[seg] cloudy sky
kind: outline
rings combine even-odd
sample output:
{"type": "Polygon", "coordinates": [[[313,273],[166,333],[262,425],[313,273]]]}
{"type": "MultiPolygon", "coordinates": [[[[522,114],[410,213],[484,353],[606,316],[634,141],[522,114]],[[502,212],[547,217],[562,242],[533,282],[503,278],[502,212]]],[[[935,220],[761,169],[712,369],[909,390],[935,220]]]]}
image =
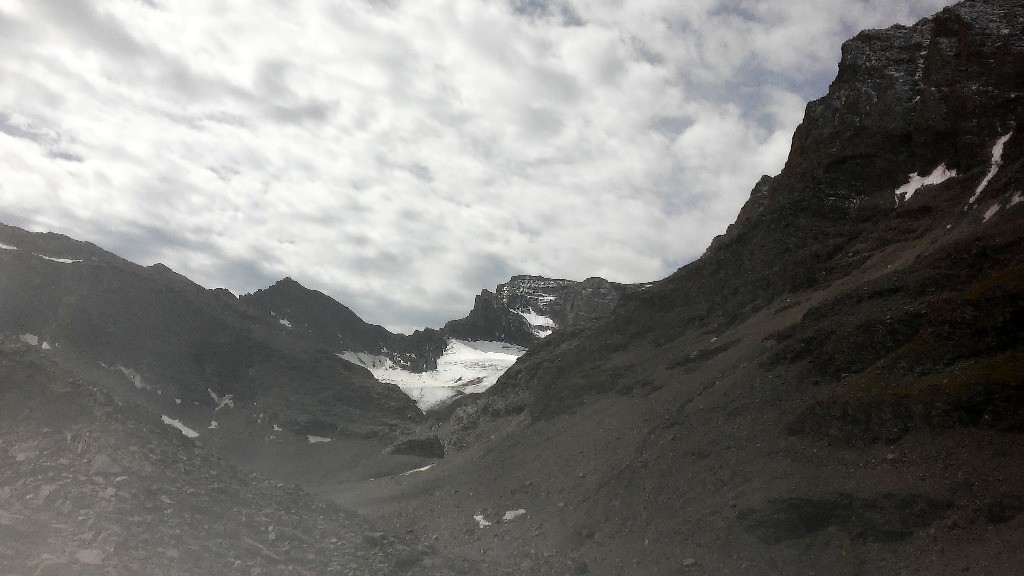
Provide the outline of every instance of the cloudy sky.
{"type": "Polygon", "coordinates": [[[659,279],[696,257],[732,221],[759,175],[779,172],[806,101],[823,95],[836,70],[841,42],[862,28],[914,22],[951,2],[940,0],[308,0],[0,0],[0,221],[34,230],[51,230],[89,241],[143,265],[162,262],[205,286],[249,292],[287,275],[333,296],[369,321],[400,330],[434,326],[469,312],[475,294],[521,272],[578,279],[596,275],[627,283],[659,279]]]}

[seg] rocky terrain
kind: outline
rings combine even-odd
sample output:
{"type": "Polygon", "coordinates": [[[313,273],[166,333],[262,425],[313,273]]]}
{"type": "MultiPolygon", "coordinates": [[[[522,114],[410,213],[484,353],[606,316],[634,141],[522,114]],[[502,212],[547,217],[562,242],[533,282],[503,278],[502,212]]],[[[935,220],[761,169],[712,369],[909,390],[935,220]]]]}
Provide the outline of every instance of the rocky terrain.
{"type": "Polygon", "coordinates": [[[1024,138],[1024,0],[966,0],[916,24],[863,32],[845,44],[836,79],[824,97],[809,104],[782,173],[759,180],[734,224],[697,260],[654,285],[626,287],[592,279],[579,283],[523,275],[480,295],[472,313],[442,329],[401,337],[365,323],[337,302],[288,280],[241,299],[201,288],[161,267],[139,268],[89,245],[5,227],[0,230],[0,371],[0,565],[14,573],[337,573],[678,575],[683,574],[1024,574],[1024,476],[1024,138]],[[501,349],[460,349],[461,366],[450,352],[471,339],[530,347],[483,395],[467,394],[427,419],[397,387],[376,381],[369,369],[440,378],[501,349]]]}
{"type": "Polygon", "coordinates": [[[6,575],[271,574],[317,575],[328,574],[478,574],[473,564],[438,555],[434,544],[405,535],[384,534],[353,513],[291,486],[239,471],[207,447],[164,424],[147,411],[123,402],[93,383],[68,372],[53,355],[16,338],[0,342],[0,502],[0,566],[6,575]]]}
{"type": "Polygon", "coordinates": [[[459,407],[442,429],[450,453],[441,464],[410,478],[335,487],[329,494],[379,519],[447,535],[453,546],[517,566],[522,573],[565,574],[1024,574],[1024,552],[1015,544],[1024,532],[1024,484],[1018,470],[1024,451],[1024,308],[1024,138],[1024,3],[1012,0],[963,1],[913,26],[863,32],[845,44],[837,78],[824,98],[809,104],[783,172],[759,181],[735,223],[696,261],[647,289],[624,296],[606,319],[556,332],[532,347],[482,398],[459,407]],[[494,522],[506,509],[527,511],[513,522],[494,522]],[[474,529],[468,519],[479,514],[494,524],[474,529]]]}

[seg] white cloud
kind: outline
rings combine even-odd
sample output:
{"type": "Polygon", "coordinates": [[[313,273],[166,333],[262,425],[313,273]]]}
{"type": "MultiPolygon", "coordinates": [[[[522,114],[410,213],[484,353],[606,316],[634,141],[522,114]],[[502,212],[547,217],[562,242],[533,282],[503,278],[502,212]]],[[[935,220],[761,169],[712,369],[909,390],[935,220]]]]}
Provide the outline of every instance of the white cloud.
{"type": "Polygon", "coordinates": [[[89,240],[144,264],[160,261],[205,285],[249,292],[286,274],[336,297],[370,321],[408,330],[465,314],[477,292],[517,273],[639,281],[657,279],[696,256],[730,223],[759,175],[780,170],[806,99],[822,94],[835,71],[841,41],[859,28],[914,21],[948,3],[940,0],[829,2],[610,0],[488,2],[477,0],[241,2],[119,0],[93,5],[70,0],[0,0],[0,164],[0,219],[33,229],[51,229],[89,240]]]}

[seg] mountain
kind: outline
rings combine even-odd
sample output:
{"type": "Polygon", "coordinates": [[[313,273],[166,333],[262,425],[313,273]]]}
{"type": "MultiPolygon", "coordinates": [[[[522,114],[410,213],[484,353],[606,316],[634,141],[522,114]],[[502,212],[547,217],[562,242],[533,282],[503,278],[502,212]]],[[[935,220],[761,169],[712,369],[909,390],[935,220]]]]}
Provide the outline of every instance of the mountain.
{"type": "Polygon", "coordinates": [[[385,479],[370,486],[338,488],[332,496],[384,521],[424,528],[459,546],[473,546],[492,559],[544,574],[887,574],[1020,573],[1024,552],[1016,543],[1024,533],[1024,481],[1018,471],[1024,452],[1024,189],[1024,3],[1017,0],[964,1],[916,24],[863,32],[844,44],[837,77],[824,97],[809,104],[782,173],[758,181],[734,224],[696,261],[645,289],[624,295],[608,315],[591,323],[563,328],[532,346],[486,393],[456,409],[442,432],[450,453],[440,465],[405,483],[385,479]],[[474,515],[497,524],[473,530],[452,519],[474,515]],[[503,511],[520,510],[524,519],[498,524],[503,511]],[[367,492],[379,497],[363,505],[367,492]]]}
{"type": "Polygon", "coordinates": [[[338,352],[346,351],[385,355],[395,364],[411,372],[421,372],[436,368],[437,360],[443,353],[446,345],[445,337],[437,331],[429,328],[407,335],[391,333],[383,327],[366,323],[347,307],[319,291],[308,289],[290,278],[286,278],[269,287],[240,297],[242,303],[254,309],[278,318],[279,323],[310,338],[319,345],[338,352]]]}
{"type": "Polygon", "coordinates": [[[419,357],[392,356],[403,345],[336,302],[287,280],[240,301],[224,291],[203,289],[163,267],[140,268],[88,244],[0,227],[0,565],[15,573],[340,573],[673,575],[686,574],[1019,574],[1024,563],[1024,366],[1024,0],[966,0],[913,25],[863,32],[844,44],[837,76],[825,97],[809,103],[782,173],[758,181],[733,225],[697,260],[653,285],[630,287],[520,276],[481,295],[468,317],[424,338],[436,347],[419,357]],[[427,419],[386,376],[413,388],[479,390],[427,419]],[[220,456],[265,476],[245,474],[220,456]],[[415,437],[388,446],[403,431],[415,437]]]}
{"type": "Polygon", "coordinates": [[[494,293],[484,289],[476,298],[474,307],[467,317],[446,323],[444,331],[453,337],[471,340],[495,340],[528,347],[558,328],[588,322],[608,314],[622,295],[638,290],[644,286],[613,283],[601,278],[594,277],[581,282],[535,276],[514,276],[506,283],[498,285],[494,293]]]}
{"type": "Polygon", "coordinates": [[[38,234],[0,225],[0,332],[25,336],[75,358],[84,365],[101,366],[118,375],[129,388],[134,387],[145,402],[174,412],[196,425],[209,423],[221,399],[226,396],[273,416],[276,423],[305,434],[366,436],[385,435],[415,423],[422,416],[412,401],[394,385],[378,383],[368,371],[337,358],[333,351],[311,345],[271,318],[250,311],[225,290],[206,290],[163,266],[140,267],[89,244],[54,234],[38,234]]]}
{"type": "Polygon", "coordinates": [[[532,276],[514,276],[509,282],[498,285],[494,292],[485,289],[475,300],[474,307],[466,317],[447,322],[441,331],[427,328],[409,335],[392,333],[384,328],[366,323],[347,307],[319,291],[309,289],[288,277],[265,289],[241,296],[238,301],[255,313],[265,315],[291,331],[295,337],[335,352],[342,358],[370,370],[378,380],[398,385],[425,410],[436,408],[468,393],[478,393],[488,388],[529,347],[559,327],[584,323],[606,315],[622,295],[643,287],[613,283],[600,278],[591,278],[581,282],[532,276]]]}

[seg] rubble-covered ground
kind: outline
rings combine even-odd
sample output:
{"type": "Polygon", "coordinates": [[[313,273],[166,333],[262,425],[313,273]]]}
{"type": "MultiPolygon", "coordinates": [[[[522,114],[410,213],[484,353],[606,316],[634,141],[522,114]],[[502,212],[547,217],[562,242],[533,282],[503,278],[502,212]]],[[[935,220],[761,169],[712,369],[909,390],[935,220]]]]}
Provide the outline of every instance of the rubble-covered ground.
{"type": "Polygon", "coordinates": [[[123,575],[242,574],[248,575],[351,574],[476,574],[475,567],[439,556],[432,545],[379,532],[354,513],[287,485],[244,473],[142,409],[120,404],[114,397],[63,370],[49,354],[10,337],[0,344],[0,564],[5,575],[123,575]]]}

